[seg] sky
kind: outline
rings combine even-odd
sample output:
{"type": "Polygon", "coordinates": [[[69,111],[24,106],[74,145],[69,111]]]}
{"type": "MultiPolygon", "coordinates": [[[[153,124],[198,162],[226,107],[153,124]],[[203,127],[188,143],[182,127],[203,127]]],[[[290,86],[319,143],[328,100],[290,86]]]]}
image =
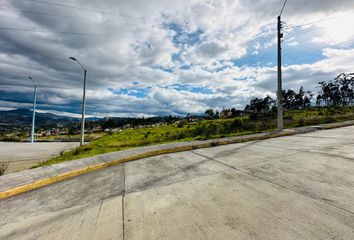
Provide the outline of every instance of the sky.
{"type": "MultiPolygon", "coordinates": [[[[39,111],[71,116],[79,116],[81,109],[83,82],[83,71],[78,63],[68,58],[73,55],[87,70],[87,107],[86,112],[88,116],[145,117],[160,115],[171,115],[202,114],[209,108],[218,109],[234,107],[241,109],[254,97],[275,96],[277,55],[276,34],[276,19],[284,2],[280,0],[129,0],[0,0],[0,111],[18,108],[32,108],[33,84],[28,76],[32,77],[38,85],[37,96],[39,111]]],[[[284,29],[283,48],[283,88],[298,90],[301,86],[316,93],[317,82],[330,80],[343,72],[354,72],[354,0],[288,0],[282,15],[284,29]]]]}

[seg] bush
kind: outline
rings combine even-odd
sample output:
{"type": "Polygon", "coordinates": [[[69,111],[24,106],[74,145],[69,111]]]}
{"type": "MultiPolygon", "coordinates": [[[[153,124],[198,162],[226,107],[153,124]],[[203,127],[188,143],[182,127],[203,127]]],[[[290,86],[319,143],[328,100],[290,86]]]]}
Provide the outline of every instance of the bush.
{"type": "Polygon", "coordinates": [[[335,119],[333,117],[329,116],[327,118],[326,116],[325,123],[331,123],[335,122],[335,119]]]}
{"type": "Polygon", "coordinates": [[[249,119],[253,121],[256,121],[258,118],[258,114],[254,112],[253,112],[249,115],[249,119]]]}
{"type": "Polygon", "coordinates": [[[300,127],[305,126],[305,120],[302,118],[301,117],[298,121],[297,127],[298,126],[300,127]]]}
{"type": "Polygon", "coordinates": [[[17,137],[13,136],[9,136],[5,135],[0,137],[1,141],[6,142],[19,142],[21,139],[17,137]]]}
{"type": "Polygon", "coordinates": [[[254,121],[248,121],[243,124],[243,127],[244,125],[243,130],[248,131],[252,131],[256,130],[256,122],[254,121]]]}
{"type": "Polygon", "coordinates": [[[77,155],[81,152],[80,148],[75,148],[72,153],[72,155],[77,155]]]}
{"type": "Polygon", "coordinates": [[[242,120],[238,119],[235,119],[231,124],[231,129],[234,130],[234,129],[236,130],[240,130],[242,128],[243,124],[242,120]]]}
{"type": "Polygon", "coordinates": [[[331,108],[328,110],[328,114],[326,115],[335,115],[336,114],[336,110],[333,108],[331,108]]]}
{"type": "Polygon", "coordinates": [[[149,130],[148,133],[147,131],[144,135],[144,138],[148,138],[151,133],[149,130]]]}
{"type": "Polygon", "coordinates": [[[184,120],[182,120],[178,122],[177,127],[180,128],[184,127],[186,125],[186,121],[184,120]]]}

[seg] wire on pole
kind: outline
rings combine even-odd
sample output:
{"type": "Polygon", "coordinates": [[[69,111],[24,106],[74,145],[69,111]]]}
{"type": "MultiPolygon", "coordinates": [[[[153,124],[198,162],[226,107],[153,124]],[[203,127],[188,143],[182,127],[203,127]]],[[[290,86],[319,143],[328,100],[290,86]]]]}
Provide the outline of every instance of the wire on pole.
{"type": "Polygon", "coordinates": [[[287,0],[285,0],[284,4],[283,5],[279,14],[279,16],[281,16],[287,2],[287,0]]]}

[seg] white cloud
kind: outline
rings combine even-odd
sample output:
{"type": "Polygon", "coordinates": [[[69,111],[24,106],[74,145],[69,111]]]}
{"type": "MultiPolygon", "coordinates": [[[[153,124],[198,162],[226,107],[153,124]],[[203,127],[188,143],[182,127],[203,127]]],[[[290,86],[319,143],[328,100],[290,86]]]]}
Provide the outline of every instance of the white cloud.
{"type": "MultiPolygon", "coordinates": [[[[26,76],[30,75],[39,82],[38,96],[40,109],[67,112],[79,115],[82,95],[82,72],[79,66],[67,57],[75,55],[87,69],[88,91],[88,114],[96,115],[135,116],[165,114],[202,113],[206,108],[241,107],[252,97],[273,94],[275,87],[276,70],[274,64],[268,67],[265,62],[276,62],[273,58],[262,60],[263,55],[275,56],[275,52],[271,52],[276,43],[275,32],[276,16],[283,0],[262,1],[225,0],[191,1],[176,0],[172,1],[160,0],[145,1],[141,0],[126,1],[72,0],[62,4],[76,6],[99,11],[94,12],[48,5],[22,0],[16,1],[4,0],[4,7],[8,7],[12,10],[0,10],[0,19],[4,27],[35,29],[35,32],[0,30],[0,76],[1,91],[0,108],[31,107],[32,87],[26,76]],[[52,16],[25,13],[23,10],[45,13],[50,13],[52,16]],[[128,89],[126,93],[113,93],[115,89],[128,89]],[[145,93],[138,97],[139,92],[136,88],[145,89],[145,93]],[[240,67],[234,64],[234,60],[241,60],[240,67]],[[177,84],[191,87],[172,88],[177,84]],[[264,62],[255,67],[254,62],[264,62]],[[246,62],[242,62],[244,57],[248,58],[246,62]]],[[[323,59],[304,64],[300,62],[284,67],[284,87],[298,87],[302,85],[313,90],[318,81],[330,79],[340,72],[352,71],[353,61],[352,45],[354,41],[353,32],[348,30],[348,23],[353,21],[354,5],[352,1],[312,0],[289,1],[282,18],[290,25],[302,24],[339,15],[343,16],[290,31],[294,38],[286,39],[285,47],[295,47],[310,43],[323,50],[323,59]],[[300,31],[306,32],[306,39],[298,35],[300,31]]]]}

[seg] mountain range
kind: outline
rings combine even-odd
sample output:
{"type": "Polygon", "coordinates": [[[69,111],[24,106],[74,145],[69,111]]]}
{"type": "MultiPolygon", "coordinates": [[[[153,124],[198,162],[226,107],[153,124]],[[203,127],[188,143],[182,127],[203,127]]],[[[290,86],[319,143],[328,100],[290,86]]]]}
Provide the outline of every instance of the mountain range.
{"type": "MultiPolygon", "coordinates": [[[[4,131],[16,129],[27,128],[31,126],[32,122],[32,110],[20,108],[20,109],[11,110],[7,111],[0,111],[0,131],[4,131]]],[[[42,113],[36,112],[36,127],[48,128],[59,127],[64,127],[69,125],[80,121],[80,119],[78,118],[63,116],[61,116],[49,113],[42,113]]]]}

